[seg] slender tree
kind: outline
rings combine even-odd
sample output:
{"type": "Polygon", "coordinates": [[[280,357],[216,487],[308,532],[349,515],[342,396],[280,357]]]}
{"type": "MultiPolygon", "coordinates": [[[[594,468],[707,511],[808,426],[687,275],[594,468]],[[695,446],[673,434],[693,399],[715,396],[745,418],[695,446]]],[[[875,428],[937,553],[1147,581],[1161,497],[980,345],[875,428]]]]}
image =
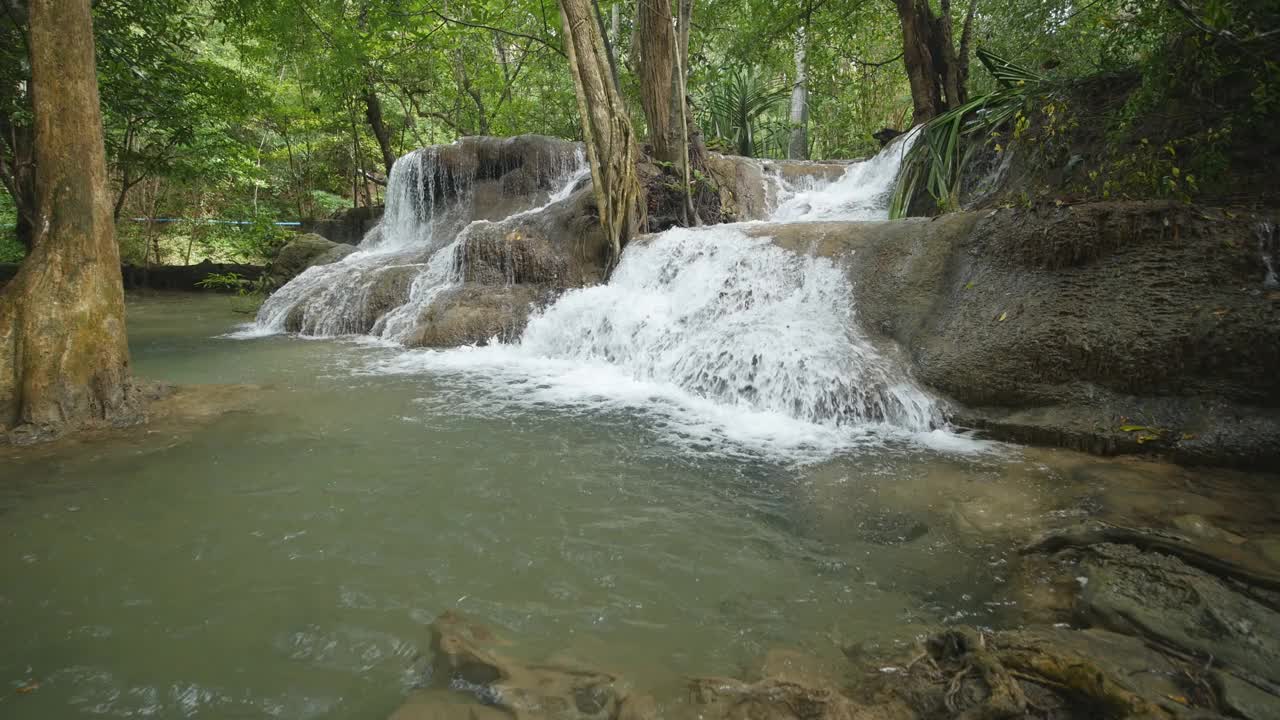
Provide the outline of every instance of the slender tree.
{"type": "Polygon", "coordinates": [[[795,32],[794,45],[795,80],[792,89],[789,118],[791,127],[788,145],[788,158],[793,159],[809,159],[808,138],[808,121],[809,117],[808,96],[808,67],[807,60],[808,38],[808,21],[807,17],[795,32]]]}
{"type": "Polygon", "coordinates": [[[623,247],[643,226],[645,213],[644,196],[635,170],[639,151],[625,105],[613,79],[611,65],[599,24],[590,0],[561,0],[560,7],[565,36],[565,50],[570,62],[600,219],[611,248],[610,266],[616,265],[623,247]]]}
{"type": "Polygon", "coordinates": [[[122,420],[130,411],[129,358],[125,329],[124,302],[118,250],[114,236],[94,54],[93,27],[89,0],[30,0],[30,53],[33,91],[36,215],[32,249],[16,276],[0,293],[0,429],[27,426],[43,431],[57,431],[71,426],[122,420]]]}

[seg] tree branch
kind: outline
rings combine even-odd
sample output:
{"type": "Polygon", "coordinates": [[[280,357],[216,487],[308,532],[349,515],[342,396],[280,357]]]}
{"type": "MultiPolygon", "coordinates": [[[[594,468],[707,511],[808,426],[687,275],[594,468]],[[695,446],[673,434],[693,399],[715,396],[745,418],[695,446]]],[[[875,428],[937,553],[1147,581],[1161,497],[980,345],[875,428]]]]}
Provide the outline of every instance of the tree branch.
{"type": "Polygon", "coordinates": [[[899,54],[887,60],[879,62],[870,62],[854,57],[850,58],[853,62],[861,66],[870,67],[881,67],[895,63],[903,59],[904,53],[900,52],[899,54]]]}
{"type": "Polygon", "coordinates": [[[444,15],[438,11],[433,10],[430,12],[445,22],[471,28],[493,31],[514,37],[518,37],[534,41],[552,50],[561,56],[568,58],[564,51],[542,38],[533,35],[507,30],[484,24],[461,20],[444,15]]]}

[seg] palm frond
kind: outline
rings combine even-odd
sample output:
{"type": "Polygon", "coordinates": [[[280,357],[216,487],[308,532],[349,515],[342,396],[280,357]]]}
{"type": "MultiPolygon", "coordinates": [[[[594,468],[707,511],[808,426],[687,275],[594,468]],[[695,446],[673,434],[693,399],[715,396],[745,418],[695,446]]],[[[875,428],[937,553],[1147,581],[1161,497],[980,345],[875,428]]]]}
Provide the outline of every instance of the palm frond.
{"type": "Polygon", "coordinates": [[[708,138],[733,148],[736,153],[745,156],[755,156],[768,152],[775,133],[769,122],[769,116],[777,114],[782,103],[788,97],[789,89],[779,78],[771,78],[754,68],[735,68],[725,73],[719,81],[713,82],[703,97],[703,129],[708,138]]]}
{"type": "Polygon", "coordinates": [[[926,123],[921,129],[921,136],[904,159],[900,175],[890,207],[890,218],[904,217],[909,211],[911,199],[919,188],[923,187],[937,204],[939,211],[948,212],[959,208],[960,185],[964,169],[979,144],[976,139],[987,136],[1013,118],[1025,107],[1028,97],[1046,81],[1044,77],[984,50],[978,50],[977,55],[989,72],[1001,83],[1002,87],[941,114],[926,123]]]}

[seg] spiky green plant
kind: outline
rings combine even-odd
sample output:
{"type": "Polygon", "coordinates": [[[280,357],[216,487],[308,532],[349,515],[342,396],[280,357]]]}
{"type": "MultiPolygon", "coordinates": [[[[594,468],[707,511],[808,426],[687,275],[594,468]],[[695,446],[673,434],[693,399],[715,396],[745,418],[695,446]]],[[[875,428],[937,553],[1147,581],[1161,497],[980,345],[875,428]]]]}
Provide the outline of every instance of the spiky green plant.
{"type": "Polygon", "coordinates": [[[905,158],[890,209],[890,217],[897,218],[905,216],[910,209],[909,204],[917,189],[922,186],[936,202],[941,213],[959,208],[960,184],[964,168],[979,143],[975,139],[987,136],[1013,118],[1024,108],[1028,96],[1045,82],[1042,76],[984,50],[978,50],[976,54],[984,66],[1000,84],[1000,88],[941,114],[926,123],[920,130],[921,135],[905,158]]]}
{"type": "Polygon", "coordinates": [[[749,157],[766,155],[782,146],[777,135],[788,128],[784,121],[771,116],[780,115],[790,90],[782,79],[768,76],[756,68],[735,68],[724,73],[718,81],[712,82],[702,99],[704,133],[710,139],[732,148],[735,153],[749,157]]]}

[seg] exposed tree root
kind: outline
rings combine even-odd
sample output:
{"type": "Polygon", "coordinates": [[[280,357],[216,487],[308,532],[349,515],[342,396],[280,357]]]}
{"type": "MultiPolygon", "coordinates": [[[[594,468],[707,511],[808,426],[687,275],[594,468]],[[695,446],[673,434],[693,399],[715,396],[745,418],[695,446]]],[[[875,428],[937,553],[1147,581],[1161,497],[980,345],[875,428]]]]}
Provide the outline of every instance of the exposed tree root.
{"type": "Polygon", "coordinates": [[[1179,536],[1158,531],[1128,528],[1098,521],[1092,521],[1074,527],[1051,531],[1019,551],[1023,554],[1038,553],[1050,554],[1067,549],[1087,549],[1096,544],[1121,544],[1134,546],[1144,551],[1160,553],[1178,558],[1188,565],[1220,577],[1237,580],[1246,584],[1273,590],[1280,590],[1280,576],[1259,568],[1250,568],[1238,561],[1205,551],[1179,536]]]}

